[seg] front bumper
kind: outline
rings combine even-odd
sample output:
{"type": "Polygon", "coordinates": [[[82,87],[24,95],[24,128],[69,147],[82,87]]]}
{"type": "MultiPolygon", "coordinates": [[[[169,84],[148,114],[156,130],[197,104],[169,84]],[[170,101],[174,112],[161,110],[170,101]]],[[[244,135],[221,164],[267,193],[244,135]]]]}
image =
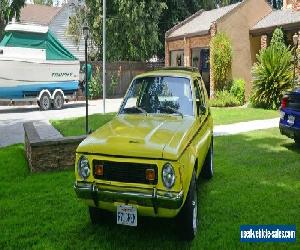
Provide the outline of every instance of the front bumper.
{"type": "Polygon", "coordinates": [[[106,185],[99,185],[87,183],[79,182],[75,182],[74,188],[76,193],[78,197],[82,199],[93,200],[95,206],[98,207],[101,205],[101,202],[107,202],[111,203],[118,202],[122,202],[126,204],[136,204],[140,206],[147,207],[153,207],[155,214],[157,214],[158,208],[172,209],[176,210],[182,207],[184,198],[183,191],[179,192],[170,192],[157,190],[156,188],[150,189],[139,189],[139,191],[134,190],[131,188],[124,188],[126,187],[119,188],[114,186],[106,185]]]}
{"type": "Polygon", "coordinates": [[[294,139],[295,138],[300,138],[300,128],[298,128],[292,127],[281,123],[280,122],[279,127],[281,134],[285,135],[290,138],[294,139]]]}

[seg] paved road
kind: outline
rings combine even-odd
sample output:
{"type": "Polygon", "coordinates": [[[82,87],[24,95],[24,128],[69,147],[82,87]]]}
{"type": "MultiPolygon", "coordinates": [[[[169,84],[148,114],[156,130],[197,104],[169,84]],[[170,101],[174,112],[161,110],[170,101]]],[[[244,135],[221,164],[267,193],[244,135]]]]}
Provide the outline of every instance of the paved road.
{"type": "MultiPolygon", "coordinates": [[[[41,127],[41,130],[43,130],[43,124],[49,124],[49,120],[64,119],[74,117],[85,116],[85,102],[72,102],[65,105],[64,109],[60,110],[39,111],[38,106],[34,105],[30,106],[0,106],[0,147],[18,143],[24,143],[24,138],[23,123],[30,121],[38,121],[38,123],[41,127]]],[[[99,113],[103,113],[103,105],[102,100],[98,100],[94,101],[89,101],[89,114],[99,113]]],[[[117,112],[121,103],[122,99],[108,99],[106,103],[106,112],[117,112]]],[[[51,139],[51,134],[47,137],[51,139]]]]}

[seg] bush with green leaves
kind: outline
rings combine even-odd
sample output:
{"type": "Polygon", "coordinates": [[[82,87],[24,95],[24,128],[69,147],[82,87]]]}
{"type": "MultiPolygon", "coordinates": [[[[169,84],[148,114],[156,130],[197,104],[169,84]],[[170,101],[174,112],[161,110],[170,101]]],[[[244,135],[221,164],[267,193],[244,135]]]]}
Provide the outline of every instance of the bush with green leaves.
{"type": "Polygon", "coordinates": [[[93,74],[91,79],[88,84],[89,92],[89,98],[92,99],[97,99],[101,97],[102,93],[102,75],[99,68],[96,68],[95,72],[93,74]]]}
{"type": "Polygon", "coordinates": [[[223,90],[226,86],[228,83],[228,79],[229,73],[231,69],[232,59],[232,45],[230,40],[228,36],[224,33],[219,33],[214,37],[212,38],[210,46],[211,50],[211,66],[212,74],[215,85],[215,89],[218,90],[223,90]]]}
{"type": "Polygon", "coordinates": [[[227,90],[220,90],[215,92],[215,98],[210,100],[210,105],[213,107],[231,107],[240,106],[240,102],[236,96],[235,96],[227,90]]]}
{"type": "Polygon", "coordinates": [[[283,33],[281,29],[277,28],[274,32],[271,42],[270,46],[266,48],[261,50],[257,57],[258,62],[254,65],[252,70],[253,76],[253,88],[251,98],[250,97],[253,106],[260,107],[268,109],[276,109],[280,106],[280,102],[284,93],[292,87],[293,79],[293,75],[292,52],[290,48],[285,45],[283,33]]]}
{"type": "Polygon", "coordinates": [[[236,97],[239,101],[242,106],[245,102],[245,81],[242,79],[236,79],[238,80],[234,80],[230,89],[230,93],[236,97]]]}

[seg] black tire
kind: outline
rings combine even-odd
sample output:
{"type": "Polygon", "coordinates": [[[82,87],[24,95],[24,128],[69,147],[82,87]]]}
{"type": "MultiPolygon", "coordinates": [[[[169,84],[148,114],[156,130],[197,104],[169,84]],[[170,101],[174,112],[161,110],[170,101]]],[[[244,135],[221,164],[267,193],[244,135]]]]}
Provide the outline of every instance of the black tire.
{"type": "Polygon", "coordinates": [[[39,100],[39,104],[40,110],[45,111],[50,109],[51,107],[51,100],[49,94],[45,92],[45,93],[42,94],[39,100]]]}
{"type": "Polygon", "coordinates": [[[189,241],[193,240],[197,233],[198,221],[198,210],[197,191],[196,174],[194,170],[193,173],[189,189],[184,206],[182,208],[178,216],[179,222],[178,226],[180,230],[180,235],[184,240],[188,240],[189,241]]]}
{"type": "Polygon", "coordinates": [[[59,110],[63,108],[64,104],[64,98],[62,94],[63,93],[57,92],[54,97],[53,101],[53,105],[54,109],[59,110]]]}
{"type": "Polygon", "coordinates": [[[202,168],[201,172],[201,176],[206,179],[210,179],[212,178],[214,173],[213,158],[213,137],[210,146],[210,147],[206,156],[205,161],[202,168]]]}
{"type": "Polygon", "coordinates": [[[101,218],[101,210],[99,208],[93,207],[89,207],[89,211],[91,223],[94,224],[98,224],[101,218]]]}

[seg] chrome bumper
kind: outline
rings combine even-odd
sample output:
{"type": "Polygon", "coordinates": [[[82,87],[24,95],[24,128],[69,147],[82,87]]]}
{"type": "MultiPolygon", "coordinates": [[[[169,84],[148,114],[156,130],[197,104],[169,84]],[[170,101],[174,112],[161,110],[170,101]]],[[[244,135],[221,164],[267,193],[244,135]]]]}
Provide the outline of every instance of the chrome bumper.
{"type": "Polygon", "coordinates": [[[182,206],[184,197],[183,196],[183,191],[179,192],[173,192],[159,191],[155,188],[151,189],[142,189],[138,192],[131,189],[121,187],[122,191],[118,190],[113,190],[111,186],[107,186],[101,185],[98,186],[94,184],[75,182],[74,188],[76,193],[79,198],[93,200],[97,208],[100,202],[116,202],[121,201],[125,203],[133,202],[141,206],[150,207],[154,208],[155,213],[157,213],[157,208],[179,209],[182,206]]]}

